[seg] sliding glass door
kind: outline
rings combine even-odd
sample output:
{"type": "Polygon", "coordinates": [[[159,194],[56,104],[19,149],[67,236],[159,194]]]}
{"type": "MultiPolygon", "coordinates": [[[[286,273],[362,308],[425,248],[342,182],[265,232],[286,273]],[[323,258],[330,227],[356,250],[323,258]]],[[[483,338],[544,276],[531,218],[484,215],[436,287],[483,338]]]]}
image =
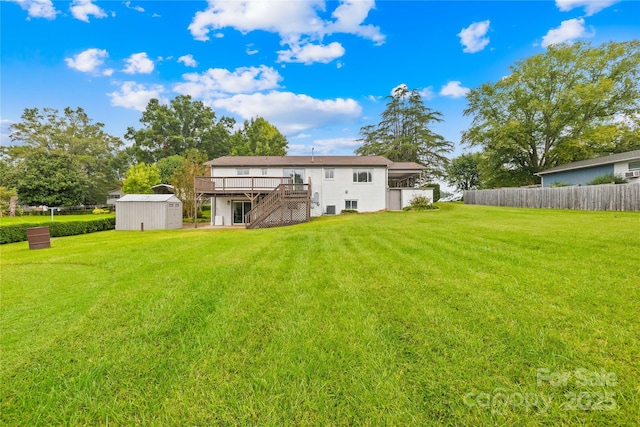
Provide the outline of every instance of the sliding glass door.
{"type": "Polygon", "coordinates": [[[251,209],[251,202],[241,201],[233,201],[233,224],[245,224],[245,216],[251,209]]]}

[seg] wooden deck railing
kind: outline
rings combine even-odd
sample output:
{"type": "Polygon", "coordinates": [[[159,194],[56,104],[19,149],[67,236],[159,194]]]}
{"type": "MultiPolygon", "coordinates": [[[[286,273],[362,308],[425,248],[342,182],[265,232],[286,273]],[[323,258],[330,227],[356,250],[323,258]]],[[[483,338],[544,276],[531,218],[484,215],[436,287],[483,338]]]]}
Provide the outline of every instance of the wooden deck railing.
{"type": "Polygon", "coordinates": [[[273,190],[281,184],[291,184],[292,180],[290,177],[195,177],[195,192],[198,194],[227,194],[236,192],[267,193],[273,190]]]}

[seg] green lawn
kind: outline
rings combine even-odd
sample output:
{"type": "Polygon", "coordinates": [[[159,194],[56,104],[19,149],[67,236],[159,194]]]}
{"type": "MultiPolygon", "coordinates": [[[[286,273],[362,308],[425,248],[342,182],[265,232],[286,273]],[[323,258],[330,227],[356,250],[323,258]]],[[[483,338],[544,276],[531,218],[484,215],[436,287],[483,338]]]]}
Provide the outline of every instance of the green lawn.
{"type": "Polygon", "coordinates": [[[26,242],[1,246],[0,386],[1,390],[0,425],[372,425],[636,425],[640,420],[640,213],[551,211],[441,204],[441,210],[324,217],[303,225],[267,230],[196,229],[149,232],[108,232],[53,239],[51,249],[29,251],[26,242]]]}

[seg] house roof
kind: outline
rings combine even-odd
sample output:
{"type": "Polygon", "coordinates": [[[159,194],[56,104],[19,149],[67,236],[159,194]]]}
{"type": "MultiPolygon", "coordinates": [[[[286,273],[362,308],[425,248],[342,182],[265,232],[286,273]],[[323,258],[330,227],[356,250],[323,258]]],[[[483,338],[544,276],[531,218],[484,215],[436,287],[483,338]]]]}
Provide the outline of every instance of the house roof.
{"type": "Polygon", "coordinates": [[[116,200],[116,203],[129,202],[181,202],[175,195],[171,194],[128,194],[116,200]]]}
{"type": "Polygon", "coordinates": [[[640,159],[640,149],[628,152],[613,154],[606,156],[569,163],[548,169],[537,173],[536,175],[543,175],[558,172],[592,167],[626,161],[640,159]]]}
{"type": "Polygon", "coordinates": [[[422,170],[426,168],[418,163],[410,162],[399,162],[395,163],[382,156],[224,156],[205,163],[205,165],[214,166],[247,167],[254,166],[258,167],[279,166],[387,166],[391,169],[411,169],[422,170]]]}

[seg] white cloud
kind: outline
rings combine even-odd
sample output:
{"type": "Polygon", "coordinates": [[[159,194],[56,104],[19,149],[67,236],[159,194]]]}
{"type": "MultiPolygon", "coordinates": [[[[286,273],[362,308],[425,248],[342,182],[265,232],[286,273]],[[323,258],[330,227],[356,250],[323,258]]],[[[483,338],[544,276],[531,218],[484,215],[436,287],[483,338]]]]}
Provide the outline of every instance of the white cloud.
{"type": "Polygon", "coordinates": [[[178,63],[182,62],[185,66],[190,67],[197,67],[198,64],[191,54],[187,54],[187,55],[180,56],[177,61],[178,63]]]}
{"type": "Polygon", "coordinates": [[[131,6],[131,2],[129,1],[125,1],[124,5],[128,8],[142,13],[145,12],[145,9],[140,6],[131,6]]]}
{"type": "Polygon", "coordinates": [[[419,91],[421,97],[425,99],[426,100],[430,100],[434,98],[435,97],[435,93],[432,86],[429,86],[419,91]]]}
{"type": "Polygon", "coordinates": [[[19,4],[21,8],[27,12],[29,18],[39,18],[54,19],[59,12],[55,8],[51,0],[9,0],[15,2],[19,4]]]}
{"type": "Polygon", "coordinates": [[[350,137],[345,137],[343,138],[319,139],[314,140],[312,144],[315,149],[314,152],[318,155],[336,155],[346,153],[352,153],[362,144],[356,138],[350,137]]]}
{"type": "Polygon", "coordinates": [[[313,135],[302,133],[299,134],[291,137],[293,139],[304,139],[309,138],[313,135]]]}
{"type": "Polygon", "coordinates": [[[241,32],[246,33],[256,30],[261,30],[280,34],[284,38],[305,34],[322,32],[323,22],[317,15],[316,10],[324,8],[324,1],[320,0],[278,2],[276,7],[270,2],[258,0],[240,1],[209,0],[207,9],[197,12],[188,28],[195,39],[203,41],[209,40],[208,33],[212,30],[217,30],[228,27],[233,28],[241,32]]]}
{"type": "Polygon", "coordinates": [[[560,11],[569,11],[575,8],[584,7],[585,9],[586,16],[591,16],[604,9],[618,2],[620,0],[556,0],[556,5],[560,11]]]}
{"type": "Polygon", "coordinates": [[[121,84],[121,87],[119,91],[113,92],[107,94],[111,99],[111,105],[115,106],[119,106],[140,111],[144,111],[149,101],[153,98],[159,99],[161,103],[167,103],[168,101],[159,95],[166,91],[162,85],[152,85],[148,87],[142,84],[138,84],[132,81],[127,81],[121,84]]]}
{"type": "Polygon", "coordinates": [[[446,96],[454,98],[458,98],[466,96],[470,89],[462,86],[460,81],[450,81],[442,87],[439,93],[442,96],[446,96]]]}
{"type": "Polygon", "coordinates": [[[360,115],[362,110],[359,104],[352,99],[319,100],[303,94],[296,94],[289,92],[281,92],[273,91],[268,93],[242,94],[236,95],[229,98],[216,100],[211,103],[215,108],[221,108],[238,115],[245,119],[253,118],[258,116],[263,117],[276,126],[285,134],[299,133],[308,129],[318,128],[329,124],[334,125],[355,121],[360,115]]]}
{"type": "Polygon", "coordinates": [[[263,65],[259,67],[245,67],[239,68],[232,72],[228,70],[218,68],[214,69],[210,69],[202,73],[188,73],[183,75],[185,82],[174,85],[174,91],[183,94],[187,94],[197,98],[217,98],[229,94],[249,93],[254,92],[274,89],[279,87],[279,83],[282,79],[281,75],[274,68],[263,65]]]}
{"type": "Polygon", "coordinates": [[[381,96],[369,95],[365,98],[368,99],[370,101],[374,102],[378,102],[383,98],[381,96]]]}
{"type": "Polygon", "coordinates": [[[108,17],[104,10],[97,6],[98,5],[93,4],[91,0],[74,0],[70,8],[71,13],[75,18],[84,22],[89,22],[89,16],[93,16],[96,18],[103,18],[108,17]]]}
{"type": "Polygon", "coordinates": [[[324,31],[327,34],[340,33],[354,34],[373,41],[377,45],[382,45],[385,41],[385,36],[381,34],[379,28],[371,25],[363,25],[363,23],[368,16],[370,10],[375,8],[375,0],[342,0],[341,4],[336,8],[332,14],[335,21],[331,23],[326,23],[324,31]]]}
{"type": "Polygon", "coordinates": [[[568,42],[573,42],[575,39],[593,37],[596,31],[592,29],[592,32],[587,32],[584,25],[584,18],[579,18],[577,19],[573,19],[562,21],[560,26],[557,28],[549,30],[547,34],[542,39],[541,45],[545,48],[550,45],[568,42]]]}
{"type": "MultiPolygon", "coordinates": [[[[371,40],[377,45],[383,44],[385,40],[378,27],[363,23],[369,12],[375,5],[374,0],[342,0],[332,14],[332,20],[325,20],[318,14],[326,10],[325,0],[289,1],[278,2],[276,8],[272,2],[260,0],[231,1],[223,0],[209,0],[207,9],[197,12],[188,28],[195,39],[202,41],[209,40],[210,32],[226,28],[232,28],[243,33],[259,30],[280,34],[282,44],[290,49],[279,52],[284,62],[289,58],[294,62],[305,62],[297,59],[297,51],[301,49],[317,50],[317,46],[323,46],[323,54],[318,55],[321,59],[330,62],[326,59],[328,52],[331,58],[336,58],[337,46],[332,43],[331,52],[327,51],[328,46],[309,43],[321,41],[324,36],[337,33],[352,34],[371,40]]],[[[317,56],[310,54],[309,59],[317,56]]],[[[213,33],[216,37],[221,33],[213,33]]]]}
{"type": "Polygon", "coordinates": [[[345,50],[341,44],[337,42],[333,42],[328,45],[316,44],[307,44],[300,46],[296,43],[291,45],[289,50],[278,51],[278,62],[289,62],[302,63],[306,65],[309,65],[315,62],[328,63],[344,55],[345,50]]]}
{"type": "Polygon", "coordinates": [[[149,58],[145,52],[133,54],[125,60],[126,66],[123,72],[129,74],[137,74],[135,73],[147,74],[151,73],[154,69],[154,62],[149,58]]]}
{"type": "Polygon", "coordinates": [[[469,27],[463,29],[456,35],[460,38],[460,42],[464,47],[463,52],[468,53],[475,53],[481,51],[489,44],[490,40],[486,35],[490,27],[490,23],[489,19],[484,21],[472,23],[469,27]]]}
{"type": "MultiPolygon", "coordinates": [[[[103,49],[92,48],[84,51],[70,58],[65,58],[65,62],[67,63],[68,67],[82,72],[96,74],[100,74],[100,68],[104,63],[105,59],[109,57],[109,55],[107,51],[103,49]]],[[[101,73],[104,75],[110,75],[113,71],[109,69],[101,73]]]]}
{"type": "Polygon", "coordinates": [[[253,55],[258,53],[260,51],[257,49],[253,49],[253,44],[248,44],[246,48],[246,54],[249,55],[253,55]]]}

